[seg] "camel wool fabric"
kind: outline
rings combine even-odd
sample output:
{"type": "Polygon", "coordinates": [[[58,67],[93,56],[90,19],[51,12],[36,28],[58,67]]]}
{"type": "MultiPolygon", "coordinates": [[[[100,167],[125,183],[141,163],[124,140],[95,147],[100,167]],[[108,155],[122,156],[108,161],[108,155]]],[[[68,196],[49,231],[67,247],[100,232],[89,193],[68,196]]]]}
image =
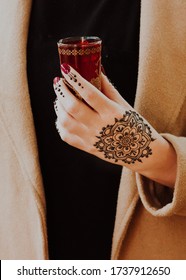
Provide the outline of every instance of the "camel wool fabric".
{"type": "MultiPolygon", "coordinates": [[[[177,154],[178,165],[176,183],[173,191],[131,171],[127,168],[123,168],[118,199],[115,227],[113,236],[112,259],[186,259],[186,97],[186,0],[141,0],[141,7],[139,71],[135,108],[163,137],[172,144],[177,154]]],[[[45,199],[42,178],[39,163],[37,145],[28,89],[26,57],[26,49],[30,14],[32,2],[31,0],[0,0],[0,37],[1,41],[0,50],[0,143],[0,209],[1,213],[0,220],[0,259],[48,259],[48,254],[45,199]]]]}

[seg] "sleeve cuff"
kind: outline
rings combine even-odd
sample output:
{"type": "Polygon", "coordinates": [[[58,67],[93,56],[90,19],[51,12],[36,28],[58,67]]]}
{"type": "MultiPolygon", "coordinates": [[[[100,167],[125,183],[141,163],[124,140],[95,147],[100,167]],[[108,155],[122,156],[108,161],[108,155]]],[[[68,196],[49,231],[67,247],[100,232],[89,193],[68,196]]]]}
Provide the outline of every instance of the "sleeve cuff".
{"type": "Polygon", "coordinates": [[[173,191],[169,188],[165,186],[159,184],[137,173],[136,174],[136,179],[139,195],[144,206],[152,215],[157,216],[164,216],[177,215],[186,216],[186,137],[179,137],[169,134],[161,134],[167,141],[171,143],[175,150],[177,155],[177,175],[175,185],[173,191]]]}

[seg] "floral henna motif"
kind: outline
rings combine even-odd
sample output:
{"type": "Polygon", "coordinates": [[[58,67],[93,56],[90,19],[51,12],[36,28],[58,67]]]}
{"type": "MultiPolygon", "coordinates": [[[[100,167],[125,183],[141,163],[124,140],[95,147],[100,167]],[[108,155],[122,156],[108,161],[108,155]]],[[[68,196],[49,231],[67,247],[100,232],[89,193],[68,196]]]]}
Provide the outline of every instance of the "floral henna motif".
{"type": "Polygon", "coordinates": [[[115,162],[122,161],[128,164],[134,163],[133,164],[137,161],[142,162],[141,158],[148,157],[152,154],[152,150],[149,146],[151,142],[156,140],[152,138],[152,132],[150,128],[136,112],[132,111],[127,111],[120,120],[116,119],[114,125],[107,125],[107,127],[104,127],[100,133],[101,136],[96,137],[100,140],[93,145],[100,151],[104,153],[105,158],[115,160],[115,162]]]}

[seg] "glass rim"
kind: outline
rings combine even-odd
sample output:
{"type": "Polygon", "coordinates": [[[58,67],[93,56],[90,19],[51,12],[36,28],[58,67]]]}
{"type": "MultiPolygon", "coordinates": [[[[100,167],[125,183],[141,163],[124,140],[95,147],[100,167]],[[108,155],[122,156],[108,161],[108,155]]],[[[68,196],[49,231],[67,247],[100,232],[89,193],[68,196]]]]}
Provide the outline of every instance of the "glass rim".
{"type": "Polygon", "coordinates": [[[79,46],[79,43],[72,43],[69,41],[81,41],[83,44],[83,41],[91,40],[90,41],[88,45],[85,44],[85,46],[90,46],[96,44],[94,43],[101,44],[102,42],[102,41],[99,37],[95,36],[70,36],[72,37],[68,37],[61,39],[57,42],[58,46],[68,46],[68,45],[76,47],[77,46],[79,46]]]}

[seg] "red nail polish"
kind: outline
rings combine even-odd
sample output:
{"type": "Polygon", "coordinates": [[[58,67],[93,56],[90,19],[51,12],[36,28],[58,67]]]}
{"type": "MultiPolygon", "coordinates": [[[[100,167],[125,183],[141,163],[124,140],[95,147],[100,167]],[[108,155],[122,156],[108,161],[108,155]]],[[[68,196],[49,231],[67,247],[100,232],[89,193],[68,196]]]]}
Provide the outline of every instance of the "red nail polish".
{"type": "Polygon", "coordinates": [[[55,77],[53,81],[54,85],[60,81],[60,78],[59,77],[55,77]]]}
{"type": "Polygon", "coordinates": [[[63,73],[68,74],[70,71],[70,67],[67,63],[63,63],[62,65],[61,63],[61,68],[62,72],[65,72],[63,73]]]}

